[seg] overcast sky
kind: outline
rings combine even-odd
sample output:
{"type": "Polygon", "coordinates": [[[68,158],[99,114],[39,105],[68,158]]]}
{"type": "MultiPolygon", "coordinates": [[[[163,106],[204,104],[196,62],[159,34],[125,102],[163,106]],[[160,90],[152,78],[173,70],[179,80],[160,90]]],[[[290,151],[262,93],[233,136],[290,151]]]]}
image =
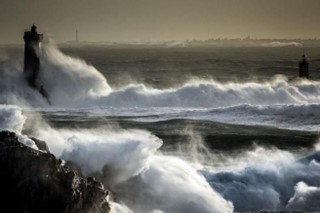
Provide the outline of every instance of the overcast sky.
{"type": "Polygon", "coordinates": [[[80,40],[95,41],[146,41],[169,40],[204,39],[224,37],[232,38],[250,36],[260,38],[270,38],[274,37],[281,38],[320,38],[320,0],[0,0],[0,43],[13,43],[22,42],[23,31],[35,23],[41,32],[50,33],[58,42],[74,40],[76,28],[78,29],[80,40]]]}

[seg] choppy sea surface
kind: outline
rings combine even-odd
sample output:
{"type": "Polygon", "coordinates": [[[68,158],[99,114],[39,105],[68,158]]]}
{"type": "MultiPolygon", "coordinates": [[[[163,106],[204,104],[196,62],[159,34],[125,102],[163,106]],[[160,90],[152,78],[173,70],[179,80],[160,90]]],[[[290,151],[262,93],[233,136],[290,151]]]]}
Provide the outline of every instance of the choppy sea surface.
{"type": "Polygon", "coordinates": [[[47,103],[36,90],[30,89],[25,82],[22,69],[23,49],[19,47],[1,47],[0,52],[0,129],[7,129],[40,138],[48,142],[50,150],[57,156],[77,163],[85,175],[94,175],[115,193],[116,200],[113,208],[115,212],[206,212],[311,211],[320,211],[320,158],[318,140],[320,125],[320,48],[307,48],[311,79],[298,79],[298,64],[302,54],[302,47],[200,48],[123,48],[86,46],[58,48],[52,45],[46,45],[40,49],[41,69],[39,80],[48,92],[51,104],[47,103]]]}

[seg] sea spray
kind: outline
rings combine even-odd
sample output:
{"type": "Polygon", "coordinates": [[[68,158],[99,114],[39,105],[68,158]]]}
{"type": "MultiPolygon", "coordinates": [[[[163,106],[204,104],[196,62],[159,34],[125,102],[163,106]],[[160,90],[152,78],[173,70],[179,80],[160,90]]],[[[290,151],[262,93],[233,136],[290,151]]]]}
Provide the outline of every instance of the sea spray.
{"type": "MultiPolygon", "coordinates": [[[[136,212],[147,213],[154,211],[172,212],[232,212],[233,209],[232,204],[224,199],[217,193],[213,190],[202,175],[198,173],[196,169],[186,161],[176,157],[164,155],[158,150],[162,144],[161,140],[149,132],[140,130],[130,130],[99,128],[101,129],[56,129],[36,120],[33,126],[32,135],[47,142],[51,151],[56,155],[65,160],[71,161],[77,165],[85,175],[89,176],[94,175],[115,193],[116,200],[121,201],[131,209],[136,212]]],[[[121,205],[116,207],[122,209],[121,205]]]]}
{"type": "Polygon", "coordinates": [[[314,211],[319,210],[319,205],[314,205],[314,200],[318,197],[318,193],[317,189],[320,185],[319,174],[320,176],[320,166],[314,166],[319,164],[316,157],[319,153],[310,156],[304,160],[298,158],[289,152],[275,149],[266,149],[258,146],[255,150],[245,152],[240,158],[234,158],[232,166],[219,169],[214,168],[201,170],[210,185],[226,199],[231,200],[235,207],[235,211],[258,211],[262,209],[273,211],[290,210],[314,211]],[[305,183],[309,183],[308,187],[305,183]]]}
{"type": "Polygon", "coordinates": [[[15,132],[18,138],[18,141],[23,144],[27,146],[36,150],[38,150],[37,146],[36,146],[34,141],[26,136],[26,135],[22,134],[23,127],[26,120],[26,118],[23,114],[21,108],[17,107],[18,106],[6,105],[1,105],[0,103],[0,131],[8,131],[15,132]]]}
{"type": "MultiPolygon", "coordinates": [[[[42,132],[44,125],[38,126],[34,125],[36,136],[47,141],[51,149],[58,155],[64,156],[67,160],[73,160],[87,174],[94,174],[108,185],[115,193],[118,200],[122,200],[132,209],[141,212],[149,212],[156,209],[167,212],[188,211],[213,212],[231,212],[233,208],[226,200],[230,200],[235,207],[235,211],[259,210],[263,209],[274,210],[318,210],[319,208],[315,201],[318,197],[319,178],[320,172],[318,151],[305,158],[298,157],[287,151],[282,151],[275,148],[269,149],[258,147],[250,151],[240,153],[225,165],[221,164],[219,168],[211,168],[208,164],[201,169],[178,157],[169,156],[165,153],[161,153],[156,149],[161,145],[158,138],[145,131],[137,130],[127,130],[109,131],[105,129],[84,130],[70,129],[54,129],[48,125],[42,132]]],[[[20,108],[4,106],[6,116],[8,110],[14,112],[4,123],[11,124],[6,129],[20,131],[25,120],[21,118],[20,108]],[[12,121],[17,121],[18,125],[12,121]]],[[[201,141],[196,136],[191,138],[201,141]]],[[[191,148],[194,152],[200,150],[191,148]]]]}
{"type": "Polygon", "coordinates": [[[156,150],[162,145],[158,138],[148,132],[139,130],[121,130],[114,132],[103,129],[89,130],[72,130],[60,129],[54,134],[48,133],[47,129],[43,132],[38,130],[37,137],[47,141],[49,146],[50,150],[55,150],[64,160],[70,160],[80,166],[84,174],[96,176],[115,192],[117,199],[122,200],[129,204],[130,208],[142,212],[149,212],[155,209],[163,210],[166,212],[175,212],[179,211],[186,212],[212,212],[212,208],[217,212],[232,212],[232,204],[226,201],[210,187],[202,176],[197,173],[195,169],[186,162],[180,159],[163,155],[156,150]],[[145,195],[149,195],[147,203],[145,195]],[[56,134],[58,134],[57,138],[51,136],[56,134]],[[54,147],[58,143],[58,149],[54,147]],[[64,150],[61,144],[65,145],[64,150]]]}
{"type": "Polygon", "coordinates": [[[286,209],[294,211],[300,210],[298,211],[320,211],[319,201],[320,197],[320,187],[316,186],[309,186],[304,182],[300,182],[296,184],[295,189],[295,193],[289,201],[286,207],[286,209]]]}
{"type": "Polygon", "coordinates": [[[213,156],[206,144],[204,143],[203,138],[203,137],[200,132],[195,131],[193,126],[189,125],[177,133],[186,136],[186,140],[182,143],[177,144],[176,147],[177,145],[176,151],[170,151],[164,150],[164,152],[172,155],[177,156],[195,164],[204,164],[209,163],[213,156]]]}
{"type": "Polygon", "coordinates": [[[0,130],[6,130],[21,133],[23,126],[25,122],[26,118],[22,113],[22,111],[19,107],[11,105],[0,105],[0,130]]]}
{"type": "Polygon", "coordinates": [[[25,79],[23,72],[16,66],[8,66],[5,64],[3,68],[0,68],[0,104],[6,104],[17,105],[23,107],[27,107],[34,106],[43,107],[48,105],[41,95],[35,90],[29,87],[25,79]]]}
{"type": "Polygon", "coordinates": [[[236,153],[213,153],[209,150],[203,149],[204,145],[201,139],[201,135],[189,128],[189,135],[191,135],[189,144],[195,144],[194,146],[186,145],[182,149],[178,149],[176,153],[170,151],[171,155],[182,157],[191,156],[186,159],[191,160],[191,165],[205,176],[208,183],[226,199],[232,201],[235,211],[259,211],[262,209],[272,211],[319,211],[320,207],[318,203],[320,182],[319,180],[320,172],[320,153],[317,149],[318,145],[315,145],[315,149],[294,154],[288,151],[280,150],[274,147],[263,147],[256,145],[251,149],[247,151],[243,150],[236,153]],[[193,158],[202,154],[202,157],[193,158]]]}
{"type": "Polygon", "coordinates": [[[42,47],[41,59],[42,63],[40,77],[43,84],[49,94],[51,102],[58,105],[79,104],[86,105],[94,98],[108,95],[111,91],[111,89],[103,75],[92,66],[87,64],[83,60],[70,57],[62,53],[54,46],[49,44],[42,47]]]}
{"type": "Polygon", "coordinates": [[[215,192],[206,181],[203,176],[198,174],[196,169],[195,169],[187,162],[176,157],[161,155],[157,155],[150,158],[150,164],[148,169],[143,171],[140,175],[116,187],[116,193],[123,197],[132,208],[138,212],[149,212],[153,209],[159,209],[165,212],[184,212],[188,213],[195,212],[201,212],[205,213],[216,212],[232,212],[233,208],[232,204],[223,199],[220,195],[215,192]]]}
{"type": "Polygon", "coordinates": [[[118,203],[110,201],[111,207],[111,212],[109,213],[133,213],[133,211],[129,209],[126,205],[122,203],[118,203]]]}

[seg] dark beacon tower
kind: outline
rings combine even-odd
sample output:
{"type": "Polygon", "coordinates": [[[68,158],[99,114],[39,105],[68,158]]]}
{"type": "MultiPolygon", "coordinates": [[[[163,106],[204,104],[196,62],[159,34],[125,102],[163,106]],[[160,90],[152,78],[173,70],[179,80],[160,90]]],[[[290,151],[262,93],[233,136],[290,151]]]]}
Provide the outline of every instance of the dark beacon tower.
{"type": "Polygon", "coordinates": [[[301,62],[300,60],[299,67],[299,77],[304,78],[309,78],[309,64],[306,59],[306,55],[304,54],[303,53],[302,60],[301,62]]]}
{"type": "Polygon", "coordinates": [[[32,24],[31,31],[26,31],[24,32],[24,36],[23,38],[25,42],[24,63],[24,72],[28,83],[30,87],[39,91],[39,92],[48,102],[50,105],[50,101],[48,95],[48,94],[39,80],[38,77],[40,69],[40,60],[37,53],[38,53],[40,46],[41,41],[42,42],[43,38],[43,34],[38,34],[37,32],[37,28],[34,24],[33,26],[32,24]]]}
{"type": "Polygon", "coordinates": [[[39,73],[40,67],[40,60],[37,54],[39,50],[40,43],[43,39],[43,34],[38,34],[37,32],[37,28],[34,24],[33,26],[32,24],[31,31],[26,31],[25,30],[23,40],[24,38],[25,44],[24,65],[24,71],[28,82],[30,86],[36,89],[40,89],[40,86],[36,84],[38,83],[37,78],[39,73]]]}

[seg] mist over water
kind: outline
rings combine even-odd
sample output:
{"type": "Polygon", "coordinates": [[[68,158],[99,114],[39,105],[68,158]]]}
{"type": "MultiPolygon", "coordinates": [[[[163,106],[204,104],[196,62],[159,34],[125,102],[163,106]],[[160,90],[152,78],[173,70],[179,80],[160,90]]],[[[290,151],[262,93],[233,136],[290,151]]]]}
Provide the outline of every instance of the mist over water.
{"type": "Polygon", "coordinates": [[[143,213],[174,212],[220,212],[272,210],[276,211],[287,210],[320,211],[320,206],[317,202],[320,196],[320,156],[317,148],[310,149],[308,153],[297,152],[293,153],[289,150],[280,150],[274,147],[257,147],[241,151],[236,155],[224,152],[219,155],[208,148],[201,135],[190,129],[185,129],[191,141],[186,141],[176,150],[160,150],[163,145],[163,139],[146,130],[136,129],[124,129],[118,126],[103,126],[88,128],[55,127],[47,123],[41,116],[26,112],[33,110],[50,113],[62,113],[61,119],[66,121],[73,112],[86,114],[109,115],[124,117],[142,122],[168,121],[174,119],[186,119],[216,121],[225,123],[252,125],[268,125],[273,127],[311,131],[319,131],[320,83],[316,80],[289,80],[283,76],[276,76],[270,79],[258,81],[250,80],[244,82],[192,79],[180,86],[174,85],[168,88],[157,88],[141,83],[132,83],[112,88],[103,74],[91,65],[82,60],[65,55],[55,47],[50,45],[42,48],[40,54],[42,63],[40,80],[45,86],[52,104],[48,105],[38,92],[29,88],[25,82],[21,68],[7,68],[3,65],[0,83],[0,129],[13,131],[18,134],[22,143],[34,148],[34,142],[27,138],[25,134],[36,137],[47,142],[51,152],[58,157],[76,164],[84,175],[98,177],[115,195],[116,199],[113,203],[113,212],[138,212],[143,213]]]}

